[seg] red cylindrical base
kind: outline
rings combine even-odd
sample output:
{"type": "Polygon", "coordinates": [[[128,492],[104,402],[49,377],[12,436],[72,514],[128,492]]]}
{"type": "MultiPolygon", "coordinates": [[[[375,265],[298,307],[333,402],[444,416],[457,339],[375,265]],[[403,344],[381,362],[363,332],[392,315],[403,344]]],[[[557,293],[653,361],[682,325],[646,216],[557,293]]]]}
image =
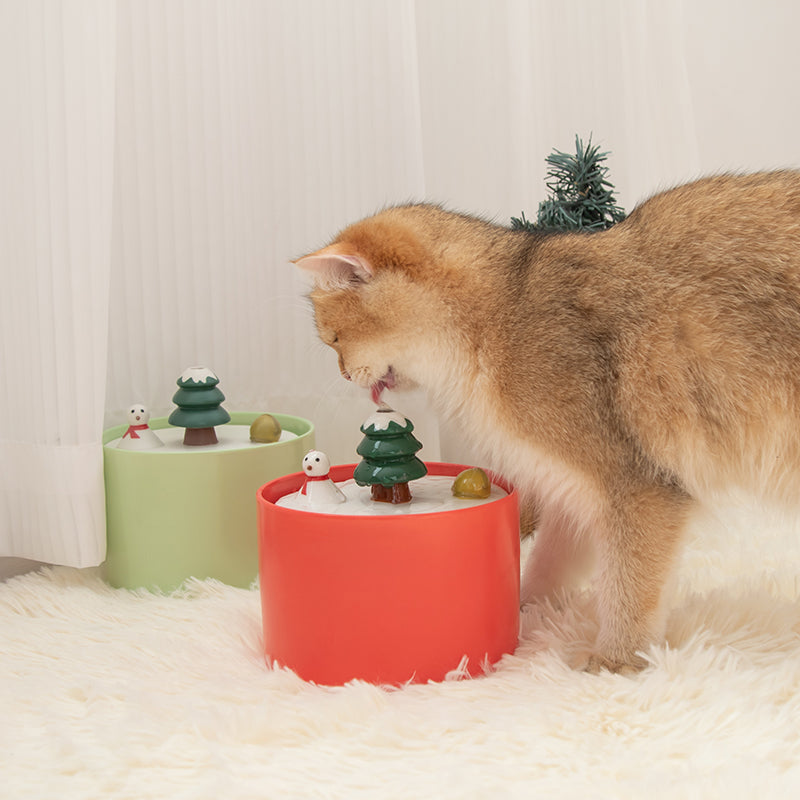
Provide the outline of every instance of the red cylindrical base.
{"type": "MultiPolygon", "coordinates": [[[[367,516],[323,514],[275,506],[277,499],[300,488],[306,476],[298,473],[269,482],[258,491],[260,580],[265,653],[268,660],[290,668],[304,679],[327,685],[339,685],[353,679],[392,684],[441,680],[467,656],[467,671],[473,676],[517,647],[519,619],[519,540],[518,499],[515,491],[491,503],[444,512],[411,515],[367,516]]],[[[451,464],[429,463],[429,474],[454,476],[467,467],[451,464]]],[[[332,467],[331,478],[338,482],[352,477],[355,464],[332,467]]]]}

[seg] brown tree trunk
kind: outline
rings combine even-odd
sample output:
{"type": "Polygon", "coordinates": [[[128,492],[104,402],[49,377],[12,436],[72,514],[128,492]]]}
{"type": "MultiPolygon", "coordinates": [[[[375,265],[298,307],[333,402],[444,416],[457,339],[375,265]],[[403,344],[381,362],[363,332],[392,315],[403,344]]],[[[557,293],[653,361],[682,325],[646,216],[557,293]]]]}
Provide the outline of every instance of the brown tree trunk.
{"type": "Polygon", "coordinates": [[[371,500],[378,502],[386,502],[394,504],[401,504],[411,501],[411,495],[408,483],[396,483],[391,486],[385,486],[378,484],[371,485],[371,500]]]}
{"type": "Polygon", "coordinates": [[[202,428],[190,428],[186,427],[183,440],[183,444],[187,446],[197,446],[217,444],[218,442],[214,427],[202,428]]]}

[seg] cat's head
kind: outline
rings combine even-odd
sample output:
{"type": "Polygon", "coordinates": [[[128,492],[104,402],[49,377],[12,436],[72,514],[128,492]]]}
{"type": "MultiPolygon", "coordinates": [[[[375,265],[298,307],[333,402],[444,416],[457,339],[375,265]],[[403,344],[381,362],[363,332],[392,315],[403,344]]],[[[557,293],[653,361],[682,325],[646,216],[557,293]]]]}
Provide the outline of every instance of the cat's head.
{"type": "Polygon", "coordinates": [[[442,311],[434,285],[436,278],[435,255],[426,218],[436,211],[423,207],[411,206],[390,209],[346,228],[329,246],[297,260],[295,264],[313,275],[315,286],[310,295],[314,308],[316,324],[321,340],[336,351],[343,376],[379,396],[383,388],[411,389],[423,381],[430,368],[430,355],[442,311]]]}

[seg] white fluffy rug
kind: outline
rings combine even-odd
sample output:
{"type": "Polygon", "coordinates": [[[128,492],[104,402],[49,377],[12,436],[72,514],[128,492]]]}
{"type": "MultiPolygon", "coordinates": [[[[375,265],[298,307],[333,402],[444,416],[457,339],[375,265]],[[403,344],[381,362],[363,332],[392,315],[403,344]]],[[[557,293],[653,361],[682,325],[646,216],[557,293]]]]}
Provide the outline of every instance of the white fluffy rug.
{"type": "Polygon", "coordinates": [[[564,665],[571,649],[594,636],[590,596],[570,596],[564,610],[532,606],[523,612],[521,646],[488,677],[387,690],[361,683],[331,689],[305,684],[288,671],[270,670],[262,662],[259,593],[212,582],[192,582],[182,591],[168,597],[108,588],[96,572],[53,568],[0,583],[0,798],[404,798],[789,798],[800,793],[800,537],[790,525],[728,507],[726,525],[709,518],[699,525],[683,560],[672,602],[667,644],[651,649],[651,668],[634,678],[576,673],[564,665]]]}

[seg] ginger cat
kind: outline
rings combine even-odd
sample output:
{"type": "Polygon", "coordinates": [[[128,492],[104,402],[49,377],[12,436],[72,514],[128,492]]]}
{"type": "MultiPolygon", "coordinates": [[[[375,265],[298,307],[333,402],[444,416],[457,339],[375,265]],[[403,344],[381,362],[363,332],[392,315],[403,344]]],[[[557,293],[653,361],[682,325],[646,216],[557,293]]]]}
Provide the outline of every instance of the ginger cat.
{"type": "Polygon", "coordinates": [[[598,558],[597,588],[601,630],[588,669],[629,670],[645,665],[639,652],[660,636],[659,602],[693,506],[727,487],[738,486],[778,501],[796,502],[800,485],[800,173],[784,172],[709,178],[653,196],[610,230],[592,234],[546,234],[517,231],[427,204],[390,208],[343,230],[329,246],[296,262],[316,277],[311,295],[320,338],[337,352],[343,376],[374,392],[424,386],[442,414],[455,418],[490,467],[515,485],[525,503],[535,503],[540,513],[532,554],[523,576],[523,602],[553,593],[588,543],[595,546],[598,558]]]}

